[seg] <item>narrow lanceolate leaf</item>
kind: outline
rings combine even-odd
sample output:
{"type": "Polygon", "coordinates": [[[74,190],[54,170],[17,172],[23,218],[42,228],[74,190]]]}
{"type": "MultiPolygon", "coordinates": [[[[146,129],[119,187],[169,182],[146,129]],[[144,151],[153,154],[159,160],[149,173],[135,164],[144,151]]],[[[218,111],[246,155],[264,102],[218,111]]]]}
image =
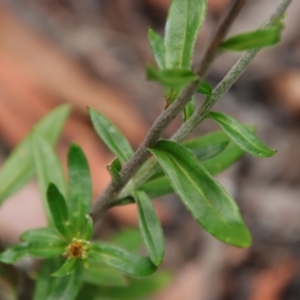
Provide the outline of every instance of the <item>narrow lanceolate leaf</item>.
{"type": "MultiPolygon", "coordinates": [[[[169,286],[174,278],[171,273],[167,272],[163,272],[159,271],[147,278],[130,278],[129,284],[125,287],[98,287],[98,295],[101,295],[101,299],[112,300],[130,300],[153,299],[164,288],[169,286]]],[[[84,293],[81,297],[76,300],[86,299],[90,299],[99,300],[99,298],[86,298],[84,293]]],[[[86,294],[91,288],[90,286],[88,290],[84,291],[86,294]]]]}
{"type": "Polygon", "coordinates": [[[198,76],[194,74],[191,70],[184,68],[186,69],[173,69],[155,70],[150,64],[147,68],[147,80],[154,80],[161,84],[161,85],[165,87],[176,88],[180,88],[187,84],[188,83],[197,80],[198,76]]]}
{"type": "Polygon", "coordinates": [[[192,143],[184,143],[184,146],[188,149],[196,156],[199,161],[204,161],[209,159],[218,155],[223,151],[224,151],[229,143],[229,138],[226,142],[226,140],[214,141],[213,143],[205,145],[206,144],[201,145],[199,139],[199,143],[196,147],[196,144],[192,145],[192,143]]]}
{"type": "MultiPolygon", "coordinates": [[[[215,175],[225,170],[238,160],[243,155],[244,151],[234,143],[229,141],[230,139],[224,131],[216,131],[191,140],[186,141],[183,145],[191,151],[203,165],[211,175],[215,175]]],[[[159,197],[174,192],[172,187],[164,174],[165,173],[159,173],[155,175],[148,181],[139,188],[144,191],[145,191],[150,198],[159,197]]]]}
{"type": "Polygon", "coordinates": [[[164,43],[163,39],[160,35],[150,28],[148,31],[148,35],[150,43],[151,49],[157,64],[160,69],[164,69],[165,64],[164,60],[165,58],[164,43]]]}
{"type": "MultiPolygon", "coordinates": [[[[30,180],[34,174],[35,169],[31,152],[29,136],[27,136],[15,149],[9,156],[1,168],[0,175],[0,204],[9,196],[18,190],[30,180]]],[[[48,140],[51,145],[54,145],[60,134],[66,119],[69,113],[69,106],[60,106],[51,112],[36,125],[33,129],[46,139],[48,140]]]]}
{"type": "Polygon", "coordinates": [[[136,252],[142,245],[143,241],[140,232],[138,228],[127,228],[117,232],[112,238],[110,238],[109,242],[128,251],[132,252],[136,252]]]}
{"type": "Polygon", "coordinates": [[[162,262],[164,256],[165,250],[165,245],[163,233],[161,225],[157,215],[150,198],[149,198],[145,192],[141,191],[134,191],[133,195],[138,207],[139,225],[141,233],[151,260],[158,267],[162,262]]]}
{"type": "Polygon", "coordinates": [[[69,148],[68,158],[69,180],[69,198],[68,205],[69,203],[70,220],[72,231],[75,235],[83,229],[86,220],[86,216],[89,212],[91,204],[92,190],[89,168],[87,160],[83,152],[79,146],[74,144],[69,148]]]}
{"type": "Polygon", "coordinates": [[[56,277],[61,277],[66,276],[72,273],[76,270],[77,267],[80,262],[81,261],[77,258],[70,258],[66,259],[62,266],[55,272],[52,274],[50,275],[56,277]]]}
{"type": "Polygon", "coordinates": [[[126,139],[122,134],[104,115],[93,109],[89,108],[89,112],[92,123],[94,128],[101,139],[112,152],[122,161],[126,162],[130,159],[133,154],[133,151],[130,145],[126,139]]]}
{"type": "Polygon", "coordinates": [[[66,183],[64,175],[61,164],[53,148],[49,142],[43,137],[38,134],[33,133],[31,137],[31,145],[34,161],[36,168],[36,173],[37,173],[42,194],[46,196],[46,191],[50,182],[56,185],[65,198],[67,193],[66,183]]]}
{"type": "Polygon", "coordinates": [[[18,245],[9,248],[0,254],[0,261],[8,264],[12,264],[14,263],[23,257],[28,256],[39,258],[47,258],[54,257],[60,255],[64,252],[65,245],[66,244],[60,241],[58,242],[49,241],[49,242],[22,243],[18,245]]]}
{"type": "MultiPolygon", "coordinates": [[[[211,175],[215,175],[225,170],[233,164],[240,159],[244,152],[244,151],[234,143],[230,142],[225,149],[222,146],[228,143],[220,144],[221,147],[219,149],[224,149],[221,153],[220,151],[218,155],[210,157],[202,162],[203,165],[206,169],[211,175]]],[[[150,180],[140,187],[141,190],[145,191],[150,198],[160,197],[167,194],[175,192],[174,191],[166,176],[162,173],[161,175],[150,180]]],[[[196,156],[199,161],[202,160],[196,155],[201,153],[201,157],[205,157],[205,152],[201,150],[201,148],[191,149],[193,154],[196,156]]],[[[212,151],[215,151],[216,147],[211,147],[212,151]]],[[[208,146],[204,148],[209,148],[208,146]]]]}
{"type": "Polygon", "coordinates": [[[195,111],[196,107],[195,103],[195,99],[193,97],[193,99],[189,101],[185,107],[183,112],[184,116],[184,122],[185,122],[192,116],[195,111]]]}
{"type": "Polygon", "coordinates": [[[41,267],[38,272],[37,277],[37,279],[35,283],[35,287],[34,291],[33,300],[36,300],[47,299],[47,298],[51,292],[52,289],[58,284],[60,279],[52,277],[50,277],[51,273],[60,265],[60,258],[51,258],[53,259],[48,259],[44,261],[41,267]]]}
{"type": "Polygon", "coordinates": [[[156,271],[156,267],[149,258],[133,254],[130,253],[124,250],[110,245],[99,243],[94,242],[89,252],[89,258],[95,260],[104,262],[108,265],[118,270],[127,275],[137,277],[141,277],[150,275],[156,271]]]}
{"type": "Polygon", "coordinates": [[[51,221],[51,215],[48,208],[46,196],[46,191],[48,187],[49,183],[54,183],[65,197],[66,195],[66,187],[65,178],[63,172],[62,167],[56,154],[53,148],[50,143],[38,134],[33,133],[30,140],[31,144],[31,148],[35,167],[38,178],[39,185],[43,200],[45,212],[48,219],[49,225],[51,221]]]}
{"type": "Polygon", "coordinates": [[[170,7],[167,20],[165,34],[165,68],[190,68],[194,45],[199,30],[204,20],[206,11],[206,0],[173,0],[170,7]]]}
{"type": "Polygon", "coordinates": [[[111,175],[114,181],[119,181],[120,179],[120,172],[122,168],[121,162],[120,161],[118,157],[115,157],[110,163],[106,165],[106,167],[108,171],[111,175]]]}
{"type": "Polygon", "coordinates": [[[81,238],[84,240],[88,241],[92,238],[93,234],[93,222],[92,218],[88,215],[86,215],[86,220],[82,233],[81,238]]]}
{"type": "Polygon", "coordinates": [[[122,274],[118,271],[108,266],[104,263],[100,263],[96,261],[92,260],[88,260],[87,265],[88,266],[84,269],[83,276],[83,281],[87,283],[90,283],[94,285],[112,286],[116,286],[123,287],[128,285],[128,283],[126,279],[123,274],[122,274]]]}
{"type": "Polygon", "coordinates": [[[16,245],[7,249],[3,252],[0,255],[0,261],[7,264],[12,264],[14,263],[21,258],[27,255],[28,249],[28,243],[21,243],[23,244],[16,245]]]}
{"type": "Polygon", "coordinates": [[[64,241],[64,239],[62,235],[54,228],[46,227],[48,228],[42,228],[25,231],[20,237],[21,242],[26,242],[33,243],[37,242],[60,241],[64,241]]]}
{"type": "Polygon", "coordinates": [[[196,220],[201,224],[204,229],[217,238],[222,241],[229,244],[240,247],[248,247],[251,243],[251,237],[247,228],[243,221],[238,208],[235,202],[232,198],[225,190],[207,171],[198,161],[195,156],[182,146],[174,142],[168,141],[159,141],[155,148],[150,149],[166,174],[174,190],[178,195],[196,220]]]}
{"type": "Polygon", "coordinates": [[[42,242],[43,241],[39,242],[29,243],[27,253],[27,255],[38,258],[49,258],[58,256],[62,255],[65,250],[66,244],[65,242],[59,241],[54,241],[42,242]]]}
{"type": "Polygon", "coordinates": [[[211,96],[212,92],[212,89],[209,83],[205,81],[202,81],[197,91],[198,93],[203,94],[207,96],[211,96]]]}
{"type": "Polygon", "coordinates": [[[271,149],[267,146],[246,127],[239,122],[233,118],[225,114],[217,112],[212,112],[208,114],[208,118],[213,119],[228,135],[242,150],[249,153],[254,156],[259,157],[269,157],[275,154],[277,151],[271,149]]]}
{"type": "Polygon", "coordinates": [[[69,227],[70,225],[68,221],[68,211],[67,206],[65,200],[63,196],[54,184],[51,183],[48,188],[47,191],[47,198],[49,209],[51,213],[53,222],[57,230],[68,240],[72,237],[70,233],[69,227]]]}
{"type": "Polygon", "coordinates": [[[71,275],[61,278],[59,282],[52,291],[52,293],[44,300],[71,300],[75,299],[81,287],[82,277],[82,270],[81,266],[78,266],[74,272],[71,275]]]}
{"type": "Polygon", "coordinates": [[[217,156],[212,157],[204,161],[203,162],[202,164],[211,175],[216,175],[227,169],[240,159],[244,153],[244,151],[238,146],[233,142],[230,142],[227,146],[224,151],[220,152],[217,156]]]}
{"type": "Polygon", "coordinates": [[[272,46],[280,41],[280,36],[282,28],[281,26],[273,26],[273,27],[265,29],[258,30],[256,31],[243,33],[232,37],[223,42],[220,47],[225,50],[232,51],[241,51],[272,46]]]}

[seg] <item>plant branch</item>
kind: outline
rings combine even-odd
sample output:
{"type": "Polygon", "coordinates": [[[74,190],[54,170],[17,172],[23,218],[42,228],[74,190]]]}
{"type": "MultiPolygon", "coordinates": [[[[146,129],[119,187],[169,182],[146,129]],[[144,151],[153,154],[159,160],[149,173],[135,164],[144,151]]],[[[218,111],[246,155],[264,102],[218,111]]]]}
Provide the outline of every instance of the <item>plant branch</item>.
{"type": "MultiPolygon", "coordinates": [[[[187,122],[182,125],[182,126],[172,138],[174,140],[178,142],[182,141],[204,120],[206,116],[211,110],[216,103],[231,87],[244,72],[256,55],[261,49],[252,50],[246,51],[214,90],[211,97],[207,97],[205,101],[202,105],[187,122]]],[[[275,10],[271,17],[264,23],[263,28],[267,28],[273,25],[278,19],[282,18],[286,11],[292,0],[281,0],[275,10]]]]}
{"type": "MultiPolygon", "coordinates": [[[[260,49],[246,51],[217,86],[213,91],[211,97],[207,97],[203,104],[193,115],[187,122],[186,121],[171,139],[177,142],[181,142],[202,122],[215,104],[231,87],[243,73],[259,51],[260,49]]],[[[139,172],[135,181],[135,188],[140,186],[156,173],[159,166],[157,162],[154,159],[147,162],[139,172]]],[[[281,0],[270,18],[266,21],[262,27],[265,28],[272,26],[273,22],[275,22],[279,19],[282,18],[286,11],[292,0],[281,0]]],[[[131,188],[130,186],[120,195],[120,198],[128,197],[131,188]]]]}
{"type": "Polygon", "coordinates": [[[205,49],[198,68],[197,68],[196,72],[200,77],[204,76],[209,66],[213,60],[220,44],[226,35],[232,24],[246,0],[233,0],[228,7],[224,14],[222,15],[220,20],[205,49]]]}
{"type": "Polygon", "coordinates": [[[207,48],[204,51],[197,73],[200,78],[196,81],[189,84],[185,87],[177,99],[166,109],[160,114],[149,131],[145,139],[129,161],[124,167],[120,173],[120,181],[111,181],[111,182],[104,191],[97,199],[95,204],[92,209],[91,216],[94,222],[100,219],[105,211],[111,206],[118,194],[148,158],[150,154],[147,149],[154,146],[157,142],[166,128],[183,109],[196,91],[201,81],[201,78],[207,70],[209,64],[215,56],[215,53],[236,16],[245,0],[233,0],[231,4],[224,14],[215,31],[212,36],[207,48]]]}

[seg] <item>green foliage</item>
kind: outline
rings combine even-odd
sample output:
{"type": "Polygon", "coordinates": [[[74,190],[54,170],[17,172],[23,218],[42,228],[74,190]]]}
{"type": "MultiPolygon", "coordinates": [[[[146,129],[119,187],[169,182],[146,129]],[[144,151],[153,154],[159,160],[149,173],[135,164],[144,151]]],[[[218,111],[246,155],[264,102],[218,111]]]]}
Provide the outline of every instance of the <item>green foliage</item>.
{"type": "Polygon", "coordinates": [[[69,194],[68,203],[69,209],[70,221],[72,225],[72,232],[75,237],[83,228],[85,223],[85,217],[89,212],[91,204],[92,192],[92,188],[90,176],[88,163],[84,153],[80,147],[74,144],[72,144],[69,150],[68,155],[69,184],[69,194]]]}
{"type": "Polygon", "coordinates": [[[92,260],[99,260],[104,262],[108,265],[118,270],[127,275],[135,277],[140,277],[147,276],[155,272],[157,268],[151,261],[149,258],[133,254],[126,251],[120,248],[106,244],[95,242],[92,244],[89,256],[92,260]]]}
{"type": "MultiPolygon", "coordinates": [[[[183,111],[185,125],[194,120],[190,117],[201,110],[202,115],[213,120],[223,129],[188,141],[181,145],[173,141],[162,140],[143,143],[135,155],[129,143],[119,130],[101,113],[89,107],[89,115],[94,128],[100,138],[116,157],[106,166],[112,178],[112,199],[102,205],[107,207],[135,202],[138,208],[139,230],[128,230],[120,232],[107,242],[92,240],[94,233],[94,210],[91,215],[92,187],[87,157],[79,146],[71,144],[68,154],[68,185],[54,147],[69,111],[67,106],[60,106],[39,122],[30,133],[11,154],[0,171],[0,204],[9,196],[20,188],[36,174],[48,219],[48,227],[26,231],[20,237],[21,243],[7,249],[0,254],[0,262],[11,265],[26,256],[45,259],[38,273],[33,299],[60,300],[88,299],[95,300],[132,300],[144,299],[170,282],[171,275],[160,271],[148,278],[140,279],[127,277],[145,277],[154,273],[162,263],[165,252],[165,244],[162,226],[151,201],[152,198],[175,192],[199,224],[208,232],[221,241],[239,247],[250,247],[252,238],[242,218],[238,207],[233,199],[213,176],[228,168],[241,157],[244,151],[258,157],[269,157],[276,153],[255,136],[253,127],[245,126],[226,114],[210,111],[210,107],[205,105],[217,95],[217,88],[213,92],[210,85],[192,71],[192,57],[197,36],[206,13],[207,5],[205,0],[172,0],[167,19],[164,38],[149,28],[149,41],[158,69],[148,66],[147,79],[156,81],[163,86],[166,102],[164,117],[170,104],[179,96],[185,85],[192,82],[201,82],[195,91],[206,96],[205,103],[197,111],[194,99],[188,94],[181,107],[190,100],[183,111]],[[146,164],[138,173],[144,181],[131,175],[131,179],[117,198],[127,170],[136,162],[143,163],[139,153],[146,153],[146,145],[153,145],[149,150],[160,165],[156,170],[152,163],[146,164]],[[149,257],[137,254],[143,241],[149,257]],[[154,174],[148,181],[142,172],[154,174]],[[121,169],[125,163],[128,168],[121,169]]],[[[212,45],[215,54],[220,54],[222,50],[237,51],[267,47],[278,42],[283,25],[277,18],[272,18],[269,27],[229,38],[219,45],[212,45]]],[[[177,112],[168,116],[171,121],[176,117],[177,112]]],[[[169,125],[165,118],[165,123],[161,122],[162,129],[169,125]]],[[[185,97],[183,92],[178,100],[185,97]]]]}
{"type": "Polygon", "coordinates": [[[79,261],[78,259],[73,257],[70,257],[66,259],[64,263],[57,271],[52,274],[51,275],[55,277],[63,277],[69,275],[75,271],[78,267],[79,261]]]}
{"type": "Polygon", "coordinates": [[[48,208],[45,197],[47,188],[50,183],[54,183],[60,190],[65,197],[67,188],[66,186],[65,179],[61,165],[57,156],[54,151],[52,145],[46,140],[42,137],[37,134],[33,133],[30,141],[33,159],[34,160],[35,170],[38,178],[41,194],[43,199],[44,207],[49,224],[51,224],[52,220],[48,208]]]}
{"type": "Polygon", "coordinates": [[[249,153],[254,156],[259,157],[268,157],[273,155],[278,151],[273,150],[268,147],[260,140],[246,127],[233,118],[223,113],[217,112],[211,112],[207,117],[214,120],[242,150],[249,153]]]}
{"type": "Polygon", "coordinates": [[[120,172],[122,168],[121,162],[120,161],[118,157],[116,157],[108,164],[106,166],[107,169],[111,175],[113,179],[113,180],[118,181],[120,180],[120,172]]]}
{"type": "Polygon", "coordinates": [[[165,250],[165,246],[163,233],[160,222],[153,206],[151,200],[145,192],[141,191],[136,191],[132,194],[137,204],[138,209],[139,223],[140,229],[147,249],[151,260],[155,264],[153,265],[159,266],[162,262],[164,256],[165,250]]]}
{"type": "Polygon", "coordinates": [[[82,276],[82,268],[78,267],[72,274],[66,277],[60,278],[60,279],[55,286],[55,287],[49,296],[46,300],[62,300],[66,299],[70,300],[75,299],[79,291],[81,286],[82,276]]]}
{"type": "Polygon", "coordinates": [[[183,121],[185,122],[192,116],[196,109],[195,101],[194,97],[193,99],[189,101],[187,105],[185,107],[183,113],[183,121]]]}
{"type": "Polygon", "coordinates": [[[203,94],[207,96],[211,96],[212,94],[212,89],[209,83],[205,81],[202,81],[199,87],[198,88],[197,92],[201,94],[203,94]]]}
{"type": "Polygon", "coordinates": [[[89,112],[90,116],[93,126],[100,138],[113,153],[121,160],[125,162],[129,160],[133,153],[133,151],[131,147],[126,139],[116,127],[102,114],[93,109],[89,108],[89,112]]]}
{"type": "MultiPolygon", "coordinates": [[[[234,143],[230,141],[230,139],[223,131],[218,131],[186,142],[183,145],[193,153],[211,175],[215,175],[225,170],[238,160],[244,152],[234,143]]],[[[139,188],[146,192],[150,198],[155,198],[174,192],[173,189],[164,173],[158,173],[139,188]]]]}
{"type": "Polygon", "coordinates": [[[198,76],[194,74],[191,70],[187,69],[173,69],[155,70],[150,64],[147,68],[147,79],[150,80],[154,80],[161,84],[161,85],[165,87],[176,88],[180,88],[190,82],[198,79],[198,76]]]}
{"type": "Polygon", "coordinates": [[[170,284],[172,279],[172,275],[167,272],[156,272],[156,273],[146,278],[138,278],[140,279],[130,278],[128,280],[128,284],[126,287],[116,286],[112,287],[108,285],[109,286],[94,287],[96,286],[86,285],[76,299],[76,300],[80,300],[84,298],[91,300],[135,300],[148,299],[151,295],[156,293],[164,287],[170,284]]]}
{"type": "Polygon", "coordinates": [[[149,150],[155,156],[168,178],[174,190],[178,195],[196,220],[201,224],[203,228],[217,238],[226,243],[240,247],[248,247],[251,243],[251,237],[248,230],[241,217],[238,207],[231,197],[219,183],[215,180],[189,151],[182,146],[174,142],[168,141],[159,141],[155,147],[149,150]]]}
{"type": "Polygon", "coordinates": [[[151,29],[149,29],[148,34],[149,40],[153,55],[157,64],[160,69],[164,69],[165,65],[165,58],[164,41],[162,37],[153,30],[151,29]]]}
{"type": "Polygon", "coordinates": [[[83,277],[83,281],[90,284],[96,285],[107,286],[111,286],[115,287],[120,286],[128,286],[128,280],[120,272],[108,266],[103,262],[92,260],[88,260],[88,267],[84,269],[83,277]]]}
{"type": "Polygon", "coordinates": [[[165,65],[166,69],[183,68],[190,68],[194,45],[199,30],[203,22],[205,17],[207,4],[205,0],[188,0],[184,1],[180,0],[173,0],[170,6],[166,25],[164,42],[165,48],[165,65]]]}
{"type": "MultiPolygon", "coordinates": [[[[14,150],[10,155],[1,168],[0,175],[0,179],[1,183],[0,188],[0,204],[8,197],[26,184],[34,175],[34,167],[33,158],[31,152],[30,141],[31,137],[27,136],[14,150]]],[[[60,106],[54,110],[34,126],[33,131],[41,136],[49,142],[53,146],[56,142],[61,132],[63,126],[70,110],[68,106],[60,106]]]]}
{"type": "Polygon", "coordinates": [[[66,202],[63,196],[55,185],[51,183],[48,188],[47,191],[47,196],[48,204],[54,224],[57,230],[68,240],[70,240],[72,236],[70,232],[70,228],[68,210],[66,202]]]}
{"type": "Polygon", "coordinates": [[[223,42],[220,46],[220,48],[229,51],[241,51],[258,48],[262,48],[272,46],[278,43],[280,39],[280,35],[282,30],[282,25],[278,23],[277,25],[266,29],[262,29],[250,32],[240,34],[232,37],[223,42]]]}

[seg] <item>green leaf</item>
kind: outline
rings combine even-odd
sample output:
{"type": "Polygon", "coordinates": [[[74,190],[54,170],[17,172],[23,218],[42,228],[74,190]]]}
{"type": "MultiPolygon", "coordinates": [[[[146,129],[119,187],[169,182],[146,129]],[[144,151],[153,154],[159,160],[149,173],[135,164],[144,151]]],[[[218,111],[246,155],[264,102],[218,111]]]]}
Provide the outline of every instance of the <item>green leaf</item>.
{"type": "Polygon", "coordinates": [[[38,258],[49,258],[62,255],[65,250],[66,245],[65,242],[59,241],[51,241],[45,242],[39,241],[41,242],[28,243],[27,255],[30,256],[38,258]]]}
{"type": "Polygon", "coordinates": [[[77,267],[80,262],[81,261],[77,258],[67,258],[64,263],[57,271],[52,274],[51,275],[51,276],[58,277],[63,277],[69,275],[75,271],[77,267]]]}
{"type": "Polygon", "coordinates": [[[108,265],[130,276],[139,277],[148,276],[156,271],[155,265],[151,262],[149,258],[132,254],[124,250],[110,245],[99,243],[93,242],[88,255],[90,259],[100,261],[104,261],[108,265]]]}
{"type": "Polygon", "coordinates": [[[93,285],[115,286],[127,286],[128,283],[125,277],[118,271],[112,268],[107,266],[106,264],[97,262],[97,261],[92,260],[88,262],[88,267],[84,269],[83,276],[83,280],[88,283],[95,284],[93,285]]]}
{"type": "Polygon", "coordinates": [[[65,200],[63,196],[54,184],[51,183],[48,188],[47,191],[47,198],[49,209],[51,213],[53,221],[54,224],[57,230],[68,240],[72,238],[69,227],[70,227],[70,223],[68,220],[68,213],[67,206],[65,200]]]}
{"type": "Polygon", "coordinates": [[[229,51],[241,51],[259,48],[268,47],[278,43],[280,39],[281,29],[282,31],[282,26],[274,26],[266,29],[262,29],[255,31],[243,33],[232,37],[223,42],[220,46],[223,49],[229,51]]]}
{"type": "Polygon", "coordinates": [[[126,162],[130,159],[133,154],[133,151],[130,145],[126,139],[122,134],[104,115],[93,109],[89,108],[90,119],[91,119],[93,126],[96,131],[98,135],[110,150],[122,161],[126,162]]]}
{"type": "Polygon", "coordinates": [[[25,256],[30,256],[38,258],[47,258],[57,256],[62,254],[66,245],[60,241],[49,241],[47,242],[24,243],[23,243],[9,248],[0,254],[0,261],[4,263],[11,264],[15,263],[18,260],[25,256]]]}
{"type": "Polygon", "coordinates": [[[49,183],[53,183],[57,186],[64,196],[66,196],[66,185],[65,178],[63,172],[62,167],[56,154],[53,148],[49,142],[42,137],[35,133],[33,133],[30,140],[31,144],[32,153],[34,161],[36,172],[38,177],[39,185],[43,200],[44,207],[49,224],[51,224],[51,215],[49,211],[46,199],[46,193],[49,183]]]}
{"type": "MultiPolygon", "coordinates": [[[[199,161],[202,161],[203,165],[211,175],[215,175],[225,170],[238,160],[244,153],[235,143],[231,142],[227,134],[222,131],[216,131],[194,139],[186,141],[183,145],[191,151],[196,156],[199,161]]],[[[156,198],[174,192],[168,180],[163,172],[159,172],[139,188],[144,191],[145,191],[150,198],[156,198]]],[[[251,131],[254,129],[249,127],[251,131]]]]}
{"type": "Polygon", "coordinates": [[[155,296],[155,294],[171,283],[173,277],[170,273],[166,272],[157,272],[149,277],[136,279],[134,278],[130,278],[129,286],[123,287],[100,287],[98,293],[99,297],[95,298],[98,300],[131,300],[152,299],[151,296],[155,296]]]}
{"type": "Polygon", "coordinates": [[[148,33],[151,49],[157,64],[160,69],[163,69],[165,65],[165,61],[164,63],[165,56],[164,43],[163,39],[160,35],[150,28],[149,27],[148,33]]]}
{"type": "Polygon", "coordinates": [[[86,221],[81,237],[83,240],[88,241],[92,238],[94,230],[93,221],[90,215],[86,215],[86,221]]]}
{"type": "Polygon", "coordinates": [[[200,161],[205,161],[218,155],[223,151],[224,151],[229,143],[227,142],[220,142],[220,143],[209,146],[201,147],[189,150],[197,157],[197,159],[200,161]]]}
{"type": "Polygon", "coordinates": [[[174,88],[178,88],[182,87],[188,83],[194,81],[198,79],[198,76],[194,74],[191,70],[187,69],[173,69],[155,70],[152,66],[148,65],[147,68],[147,74],[146,76],[147,80],[154,80],[161,84],[162,86],[174,88]]]}
{"type": "Polygon", "coordinates": [[[139,225],[141,233],[143,238],[151,260],[158,267],[162,262],[165,252],[165,245],[163,233],[161,225],[157,215],[150,198],[149,198],[145,192],[141,191],[134,191],[133,195],[138,207],[139,225]]]}
{"type": "Polygon", "coordinates": [[[208,114],[208,118],[213,119],[240,148],[256,157],[268,157],[273,155],[278,151],[273,150],[268,147],[250,131],[247,127],[243,125],[233,118],[225,114],[217,112],[212,112],[208,114]]]}
{"type": "Polygon", "coordinates": [[[155,198],[163,196],[174,192],[174,191],[169,181],[165,175],[162,175],[156,178],[152,179],[151,179],[139,188],[142,190],[151,198],[155,198]]]}
{"type": "Polygon", "coordinates": [[[111,299],[99,299],[98,296],[101,297],[102,293],[101,294],[102,286],[98,287],[94,285],[86,283],[84,283],[83,285],[82,283],[80,290],[75,299],[78,300],[86,299],[91,300],[113,300],[111,299]]]}
{"type": "Polygon", "coordinates": [[[26,231],[20,236],[20,240],[23,242],[33,243],[43,241],[41,242],[58,241],[62,241],[64,240],[60,233],[54,228],[46,227],[48,228],[40,228],[26,231]]]}
{"type": "Polygon", "coordinates": [[[196,109],[195,100],[194,98],[190,100],[185,107],[183,112],[184,116],[183,121],[185,122],[192,116],[196,109]]]}
{"type": "Polygon", "coordinates": [[[75,299],[80,290],[82,279],[82,268],[77,266],[76,270],[70,275],[62,278],[61,277],[59,283],[55,288],[51,294],[51,295],[44,300],[71,300],[75,299]]]}
{"type": "Polygon", "coordinates": [[[12,264],[14,263],[21,258],[27,255],[28,245],[27,243],[21,243],[23,244],[16,245],[9,248],[0,254],[0,261],[7,264],[12,264]]]}
{"type": "Polygon", "coordinates": [[[207,96],[211,96],[212,94],[212,89],[209,83],[205,81],[202,81],[197,91],[198,93],[203,94],[207,96]]]}
{"type": "Polygon", "coordinates": [[[205,230],[223,242],[239,247],[248,247],[251,243],[251,236],[246,226],[243,221],[238,208],[235,202],[232,198],[225,190],[207,171],[190,152],[182,146],[174,142],[162,140],[158,142],[155,148],[150,149],[151,153],[155,156],[168,178],[174,190],[178,195],[196,220],[200,223],[205,230]]]}
{"type": "Polygon", "coordinates": [[[137,251],[142,245],[143,241],[138,228],[129,228],[118,231],[112,238],[110,238],[109,242],[126,250],[132,252],[137,251]]]}
{"type": "MultiPolygon", "coordinates": [[[[208,159],[203,161],[202,164],[211,175],[215,175],[225,170],[229,167],[234,163],[240,159],[244,152],[234,142],[230,142],[224,151],[220,152],[219,154],[208,159]]],[[[143,185],[140,189],[146,192],[149,197],[152,198],[160,197],[167,194],[175,192],[174,191],[167,178],[163,173],[157,177],[156,176],[152,178],[143,185]]],[[[198,152],[196,148],[193,152],[196,157],[201,161],[194,152],[198,152]]],[[[202,151],[199,151],[198,155],[199,153],[202,157],[202,151]]],[[[217,148],[212,147],[213,150],[217,148]]]]}
{"type": "Polygon", "coordinates": [[[59,283],[61,278],[57,278],[49,276],[54,272],[53,271],[58,268],[61,263],[59,258],[52,258],[44,261],[41,268],[39,269],[37,279],[35,283],[35,287],[34,291],[33,300],[37,300],[46,299],[49,295],[55,288],[59,283]]]}
{"type": "Polygon", "coordinates": [[[91,204],[92,190],[89,168],[87,160],[83,152],[79,146],[72,144],[69,150],[68,157],[69,179],[69,198],[68,205],[69,203],[70,221],[71,225],[73,234],[76,235],[83,230],[84,224],[85,226],[86,216],[89,212],[91,204]]]}
{"type": "Polygon", "coordinates": [[[199,30],[204,20],[206,12],[206,0],[173,0],[169,9],[165,32],[165,60],[166,68],[190,68],[195,41],[199,30]]]}
{"type": "Polygon", "coordinates": [[[111,175],[113,179],[113,180],[118,181],[120,180],[120,174],[119,174],[122,168],[121,162],[120,161],[118,157],[116,157],[108,164],[106,166],[107,169],[111,175]]]}
{"type": "Polygon", "coordinates": [[[216,175],[220,173],[228,168],[240,159],[244,153],[244,151],[234,143],[230,142],[224,151],[223,151],[216,156],[213,157],[202,162],[203,165],[206,169],[211,175],[216,175]]]}
{"type": "MultiPolygon", "coordinates": [[[[32,157],[29,136],[27,136],[11,153],[3,165],[0,172],[0,204],[9,196],[25,185],[34,175],[34,166],[32,157]]],[[[58,138],[62,130],[65,121],[69,113],[69,107],[64,105],[55,109],[34,126],[33,130],[48,140],[51,145],[54,145],[58,138]]]]}
{"type": "Polygon", "coordinates": [[[55,184],[61,192],[64,197],[66,197],[67,191],[66,183],[63,171],[62,166],[51,144],[44,138],[38,134],[33,133],[31,137],[31,144],[34,161],[41,189],[42,194],[46,196],[46,191],[48,187],[49,183],[55,184]]]}

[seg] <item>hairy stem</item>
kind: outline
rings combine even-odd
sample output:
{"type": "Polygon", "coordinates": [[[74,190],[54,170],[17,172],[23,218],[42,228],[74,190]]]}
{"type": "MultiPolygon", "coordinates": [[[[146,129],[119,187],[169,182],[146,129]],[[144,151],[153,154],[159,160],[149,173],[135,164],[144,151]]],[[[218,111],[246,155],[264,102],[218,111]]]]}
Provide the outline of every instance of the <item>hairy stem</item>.
{"type": "Polygon", "coordinates": [[[112,205],[118,194],[148,158],[150,155],[147,149],[154,146],[166,128],[183,109],[196,91],[201,81],[201,77],[205,74],[210,63],[214,59],[215,53],[243,4],[246,0],[233,0],[221,19],[207,47],[204,51],[199,67],[196,72],[200,77],[200,79],[187,85],[183,90],[179,96],[167,109],[163,110],[152,126],[143,142],[130,160],[124,167],[120,173],[120,179],[118,182],[112,181],[98,198],[91,212],[91,216],[94,222],[100,219],[105,211],[112,205]]]}
{"type": "MultiPolygon", "coordinates": [[[[206,116],[211,110],[216,103],[231,87],[243,73],[259,51],[261,49],[256,49],[254,50],[246,51],[217,86],[213,91],[211,97],[207,97],[202,105],[187,122],[186,121],[171,139],[177,142],[181,142],[204,120],[206,116]]],[[[159,168],[158,164],[155,159],[148,161],[138,173],[134,182],[135,188],[139,187],[155,174],[159,168]]],[[[266,28],[270,26],[275,22],[282,17],[290,4],[293,0],[281,0],[270,18],[266,21],[262,27],[266,28]]],[[[128,197],[132,188],[130,185],[129,187],[124,189],[120,195],[120,198],[128,197]]]]}
{"type": "MultiPolygon", "coordinates": [[[[212,96],[207,98],[202,105],[194,114],[176,133],[172,138],[174,140],[178,142],[182,141],[204,120],[206,116],[211,110],[216,103],[231,87],[243,73],[259,51],[261,50],[259,49],[252,50],[246,51],[228,73],[213,91],[212,96]]],[[[263,28],[271,27],[274,21],[275,23],[278,19],[282,18],[286,11],[292,0],[281,0],[278,5],[275,11],[269,19],[264,23],[263,28]]]]}
{"type": "MultiPolygon", "coordinates": [[[[202,122],[215,104],[231,87],[243,73],[259,51],[261,49],[256,49],[254,50],[246,51],[217,86],[213,91],[211,97],[208,97],[202,105],[187,122],[186,121],[171,139],[177,142],[181,142],[202,122]]],[[[145,164],[135,177],[134,186],[135,188],[139,187],[157,172],[159,166],[156,160],[152,159],[145,164]]],[[[270,26],[285,14],[285,12],[292,1],[293,0],[281,0],[270,18],[264,23],[263,27],[266,28],[270,26]]],[[[128,197],[133,186],[129,186],[124,189],[120,195],[120,198],[128,197]]]]}

